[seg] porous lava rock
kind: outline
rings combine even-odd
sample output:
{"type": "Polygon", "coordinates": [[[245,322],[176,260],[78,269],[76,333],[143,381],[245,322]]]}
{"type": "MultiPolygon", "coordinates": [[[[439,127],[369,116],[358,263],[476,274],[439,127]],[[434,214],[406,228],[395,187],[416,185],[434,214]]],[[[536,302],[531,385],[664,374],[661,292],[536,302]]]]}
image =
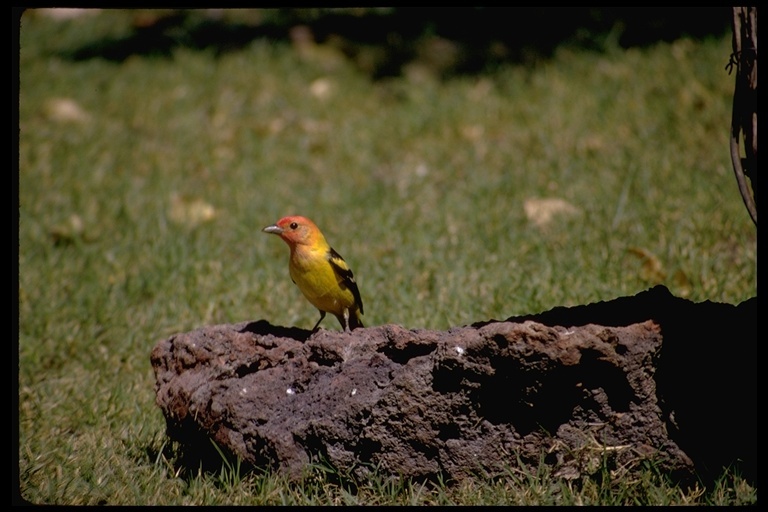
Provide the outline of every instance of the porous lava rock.
{"type": "Polygon", "coordinates": [[[156,401],[166,420],[167,434],[189,451],[202,454],[211,446],[209,438],[223,451],[255,467],[267,467],[299,478],[310,461],[321,460],[344,472],[363,479],[371,470],[411,478],[457,480],[471,475],[494,476],[521,466],[549,464],[556,476],[572,480],[608,468],[617,473],[635,471],[646,460],[680,478],[715,474],[735,462],[747,477],[756,471],[756,298],[740,304],[695,303],[672,296],[662,285],[632,297],[498,321],[489,321],[443,331],[404,328],[390,324],[341,332],[322,329],[313,334],[306,330],[275,326],[264,320],[204,327],[158,341],[150,356],[156,379],[156,401]]]}

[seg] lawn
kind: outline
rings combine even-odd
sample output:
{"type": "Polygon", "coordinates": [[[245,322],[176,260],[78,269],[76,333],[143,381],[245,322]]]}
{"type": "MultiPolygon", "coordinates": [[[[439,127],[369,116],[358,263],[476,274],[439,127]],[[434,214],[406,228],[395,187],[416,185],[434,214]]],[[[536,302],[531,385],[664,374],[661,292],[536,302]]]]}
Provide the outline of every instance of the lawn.
{"type": "MultiPolygon", "coordinates": [[[[637,481],[584,481],[577,487],[553,478],[542,467],[495,482],[470,482],[455,486],[380,479],[354,489],[330,468],[310,468],[302,485],[290,485],[279,475],[244,473],[224,459],[219,472],[180,467],[154,399],[154,378],[148,355],[157,340],[205,325],[267,319],[271,324],[311,328],[318,316],[289,279],[285,244],[260,230],[288,213],[310,216],[353,269],[364,301],[366,326],[395,323],[409,328],[439,329],[632,295],[661,282],[679,297],[736,304],[756,295],[756,232],[739,195],[729,158],[728,139],[734,79],[725,69],[731,50],[731,34],[624,48],[608,42],[599,50],[562,45],[550,57],[500,63],[480,72],[440,75],[426,62],[412,61],[400,75],[375,80],[332,44],[314,45],[260,37],[231,48],[184,45],[184,28],[166,51],[114,52],[148,15],[115,9],[62,20],[30,10],[21,17],[18,170],[18,399],[20,495],[40,504],[589,504],[756,504],[756,487],[728,473],[712,488],[679,489],[651,468],[637,481]]],[[[257,26],[269,12],[249,11],[239,21],[257,26]]],[[[338,329],[330,315],[322,326],[338,329]]]]}

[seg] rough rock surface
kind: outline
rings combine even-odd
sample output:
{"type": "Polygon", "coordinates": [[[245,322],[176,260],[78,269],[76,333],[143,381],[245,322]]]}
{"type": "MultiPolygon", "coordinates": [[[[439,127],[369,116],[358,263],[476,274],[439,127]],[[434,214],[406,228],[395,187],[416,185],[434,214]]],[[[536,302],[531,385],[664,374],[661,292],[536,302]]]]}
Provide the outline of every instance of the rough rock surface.
{"type": "Polygon", "coordinates": [[[469,475],[493,475],[524,464],[536,467],[543,461],[560,477],[572,479],[595,473],[604,463],[617,472],[633,471],[648,457],[660,468],[682,478],[718,473],[723,466],[738,460],[747,478],[756,470],[756,298],[736,306],[706,302],[696,304],[674,297],[662,286],[634,296],[575,308],[557,308],[542,314],[481,323],[442,331],[405,329],[391,324],[345,332],[322,330],[312,335],[304,329],[276,327],[265,321],[206,327],[159,341],[150,355],[156,378],[156,400],[166,419],[168,436],[195,452],[204,453],[210,437],[225,451],[254,466],[278,469],[298,477],[309,461],[319,456],[340,470],[363,478],[372,469],[409,477],[459,479],[469,475]]]}

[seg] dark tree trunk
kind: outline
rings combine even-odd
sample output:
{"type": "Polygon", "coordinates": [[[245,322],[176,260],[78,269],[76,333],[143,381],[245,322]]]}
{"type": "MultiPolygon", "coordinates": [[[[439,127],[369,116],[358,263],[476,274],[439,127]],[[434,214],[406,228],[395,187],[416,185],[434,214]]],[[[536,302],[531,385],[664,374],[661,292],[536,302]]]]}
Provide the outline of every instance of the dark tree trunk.
{"type": "Polygon", "coordinates": [[[733,7],[733,52],[728,67],[730,72],[736,66],[736,81],[734,95],[730,147],[732,163],[741,195],[753,222],[757,225],[757,111],[756,106],[757,88],[757,7],[733,7]],[[740,134],[743,134],[745,158],[742,158],[739,144],[740,134]],[[748,184],[746,178],[751,182],[751,192],[748,184]]]}

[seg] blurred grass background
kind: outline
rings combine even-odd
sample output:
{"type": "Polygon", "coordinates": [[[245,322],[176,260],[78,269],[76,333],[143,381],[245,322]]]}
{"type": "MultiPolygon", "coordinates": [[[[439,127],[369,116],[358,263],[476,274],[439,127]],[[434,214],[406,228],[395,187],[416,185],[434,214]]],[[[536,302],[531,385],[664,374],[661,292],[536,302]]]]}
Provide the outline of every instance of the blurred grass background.
{"type": "Polygon", "coordinates": [[[53,504],[195,504],[258,503],[524,503],[740,503],[756,499],[756,490],[737,478],[716,489],[681,491],[658,481],[639,491],[569,491],[542,476],[543,492],[532,497],[510,482],[459,490],[373,484],[355,497],[321,478],[296,491],[274,476],[244,476],[224,463],[220,475],[180,473],[165,442],[163,418],[156,406],[149,353],[158,339],[209,324],[268,319],[272,324],[312,328],[317,314],[289,280],[285,245],[259,231],[285,214],[309,215],[355,271],[365,306],[367,327],[393,322],[409,328],[438,329],[632,295],[660,282],[689,300],[737,303],[756,295],[756,233],[739,195],[729,160],[728,135],[734,79],[724,69],[731,51],[728,10],[705,12],[707,22],[677,34],[682,22],[645,20],[659,31],[642,40],[636,12],[567,10],[574,24],[526,46],[520,40],[547,24],[538,11],[466,11],[463,32],[430,10],[256,10],[95,10],[86,12],[31,10],[21,15],[19,65],[19,311],[18,372],[20,489],[25,500],[53,504]],[[503,16],[527,32],[505,39],[503,16]]]}

